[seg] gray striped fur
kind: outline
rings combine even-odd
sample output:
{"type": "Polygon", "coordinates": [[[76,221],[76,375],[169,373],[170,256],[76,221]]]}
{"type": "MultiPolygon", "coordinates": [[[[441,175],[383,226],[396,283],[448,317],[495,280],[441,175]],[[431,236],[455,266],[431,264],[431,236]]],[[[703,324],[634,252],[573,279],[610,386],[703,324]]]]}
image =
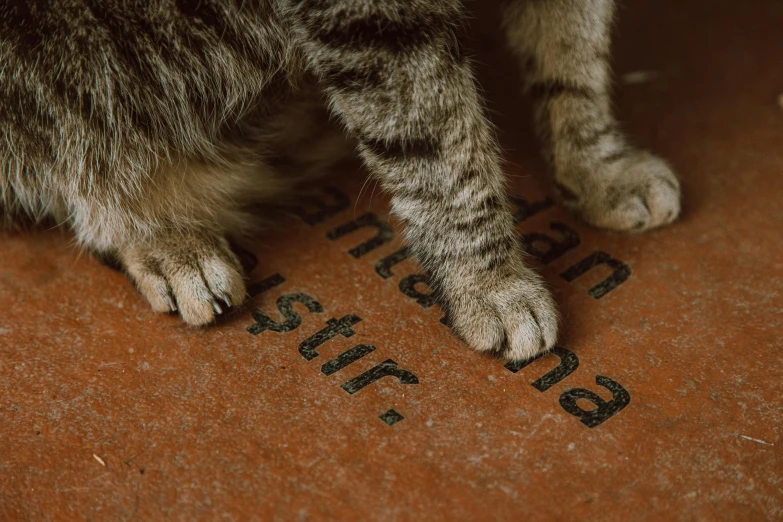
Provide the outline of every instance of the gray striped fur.
{"type": "MultiPolygon", "coordinates": [[[[557,316],[553,300],[538,276],[523,264],[507,199],[498,150],[458,36],[466,20],[458,0],[149,0],[131,3],[126,0],[0,0],[0,137],[0,203],[6,220],[52,218],[71,227],[81,245],[93,251],[115,256],[156,312],[177,310],[188,324],[206,325],[227,306],[239,306],[246,296],[243,273],[225,238],[251,229],[254,219],[246,207],[278,196],[300,178],[285,164],[323,165],[345,151],[349,136],[372,175],[392,194],[392,211],[406,222],[407,242],[427,271],[456,332],[477,351],[496,352],[511,360],[528,359],[556,343],[557,316]],[[330,133],[324,106],[346,133],[330,133]],[[313,134],[330,137],[311,147],[313,134]]],[[[530,72],[529,89],[538,99],[538,119],[557,182],[567,204],[596,226],[625,230],[650,228],[675,219],[679,206],[677,181],[662,161],[626,146],[609,109],[609,30],[613,6],[610,0],[534,0],[505,3],[506,28],[510,43],[530,72]]]]}

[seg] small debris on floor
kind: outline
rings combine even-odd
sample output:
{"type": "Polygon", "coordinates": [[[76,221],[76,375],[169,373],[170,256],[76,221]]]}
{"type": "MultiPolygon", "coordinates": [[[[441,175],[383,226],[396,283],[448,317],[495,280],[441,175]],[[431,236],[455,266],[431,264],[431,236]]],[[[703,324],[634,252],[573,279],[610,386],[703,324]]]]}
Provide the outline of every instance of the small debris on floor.
{"type": "Polygon", "coordinates": [[[642,84],[649,83],[655,80],[659,75],[657,71],[653,71],[649,70],[647,71],[641,70],[643,71],[635,71],[624,74],[621,78],[623,84],[628,85],[637,85],[642,84]]]}
{"type": "Polygon", "coordinates": [[[93,455],[93,456],[97,462],[101,464],[101,465],[105,467],[106,465],[104,461],[98,456],[94,454],[93,455]]]}
{"type": "Polygon", "coordinates": [[[765,445],[774,446],[774,444],[763,440],[743,435],[740,435],[740,438],[758,443],[765,445]]]}

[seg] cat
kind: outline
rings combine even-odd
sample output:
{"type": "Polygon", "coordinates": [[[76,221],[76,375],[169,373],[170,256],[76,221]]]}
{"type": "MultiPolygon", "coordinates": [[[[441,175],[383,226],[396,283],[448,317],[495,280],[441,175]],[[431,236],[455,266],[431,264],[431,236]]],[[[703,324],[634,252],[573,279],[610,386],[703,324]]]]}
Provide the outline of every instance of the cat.
{"type": "MultiPolygon", "coordinates": [[[[277,198],[296,183],[305,163],[321,165],[354,147],[371,175],[391,194],[392,212],[404,221],[407,244],[425,269],[455,332],[476,351],[496,353],[510,360],[526,360],[554,347],[559,319],[554,301],[539,276],[526,266],[515,233],[497,146],[459,36],[467,22],[464,6],[457,0],[0,0],[0,203],[5,222],[50,217],[72,229],[80,245],[98,254],[114,256],[155,312],[177,311],[189,325],[207,325],[227,307],[241,306],[246,297],[244,274],[227,238],[252,231],[252,205],[277,198]],[[343,128],[337,135],[327,131],[330,116],[343,128]],[[313,135],[325,136],[315,146],[313,135]]],[[[610,38],[615,0],[506,0],[501,7],[506,38],[525,73],[525,89],[535,99],[537,124],[562,202],[590,225],[617,231],[640,231],[674,222],[681,206],[678,178],[663,160],[627,144],[610,109],[610,38]]]]}

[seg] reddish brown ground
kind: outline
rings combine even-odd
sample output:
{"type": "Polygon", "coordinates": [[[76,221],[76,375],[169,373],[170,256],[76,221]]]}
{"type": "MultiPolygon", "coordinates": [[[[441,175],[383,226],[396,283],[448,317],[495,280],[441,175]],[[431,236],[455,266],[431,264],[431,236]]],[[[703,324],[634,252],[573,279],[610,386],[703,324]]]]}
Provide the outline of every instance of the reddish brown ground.
{"type": "MultiPolygon", "coordinates": [[[[250,278],[257,282],[279,273],[286,281],[256,295],[251,304],[207,331],[184,327],[176,316],[154,316],[124,276],[75,251],[67,234],[56,231],[0,235],[0,520],[150,519],[309,520],[783,520],[783,403],[781,395],[783,307],[783,111],[775,101],[783,91],[783,4],[775,0],[626,2],[618,29],[617,76],[641,70],[658,72],[649,83],[617,86],[618,113],[639,143],[666,156],[682,175],[685,198],[683,220],[670,228],[639,236],[608,235],[583,226],[557,206],[541,211],[520,225],[520,233],[546,233],[561,240],[555,222],[575,231],[581,244],[540,269],[553,289],[565,319],[561,345],[578,357],[578,369],[543,392],[530,385],[559,364],[557,356],[546,357],[513,374],[499,361],[470,352],[441,324],[438,306],[425,308],[399,290],[400,282],[421,269],[410,260],[397,264],[387,280],[376,274],[375,263],[401,248],[399,236],[357,259],[347,251],[374,235],[368,228],[330,241],[329,231],[369,212],[387,220],[388,202],[368,187],[357,202],[362,180],[354,175],[336,183],[351,198],[347,208],[313,227],[291,217],[284,233],[260,238],[250,246],[259,261],[250,278]],[[591,429],[559,403],[582,387],[610,400],[610,391],[596,384],[597,376],[608,377],[628,392],[630,404],[591,429]],[[289,293],[305,293],[323,305],[321,314],[295,304],[302,325],[287,333],[248,333],[253,307],[280,321],[275,300],[289,293]],[[568,283],[560,274],[599,250],[628,266],[631,276],[599,300],[587,292],[613,272],[604,265],[568,283]],[[299,355],[299,343],[349,313],[360,317],[351,338],[337,336],[318,347],[319,356],[309,361],[299,355]],[[340,386],[390,358],[417,378],[419,384],[402,384],[390,375],[350,394],[340,386]],[[360,343],[377,349],[327,377],[321,365],[360,343]],[[405,418],[390,427],[378,417],[391,408],[405,418]]],[[[517,96],[518,78],[504,53],[492,43],[479,52],[482,79],[508,156],[515,193],[535,203],[550,194],[530,129],[528,107],[517,96]]],[[[475,23],[475,35],[498,39],[491,19],[475,23]]]]}

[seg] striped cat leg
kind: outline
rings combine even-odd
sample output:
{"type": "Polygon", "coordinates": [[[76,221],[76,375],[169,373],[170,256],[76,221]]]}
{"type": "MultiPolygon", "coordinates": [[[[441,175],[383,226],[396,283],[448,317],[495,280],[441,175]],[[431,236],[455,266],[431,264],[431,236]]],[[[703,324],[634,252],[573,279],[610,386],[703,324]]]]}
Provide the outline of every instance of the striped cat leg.
{"type": "Polygon", "coordinates": [[[360,154],[370,170],[392,194],[392,211],[405,221],[408,244],[431,276],[431,283],[458,334],[477,351],[498,352],[510,360],[524,360],[551,348],[556,340],[557,318],[553,300],[538,276],[523,264],[507,200],[496,144],[485,117],[469,65],[461,53],[455,31],[463,20],[459,2],[447,0],[411,2],[407,0],[337,0],[296,2],[284,15],[292,18],[299,43],[311,67],[320,74],[331,108],[359,143],[360,154]]]}
{"type": "Polygon", "coordinates": [[[627,144],[612,113],[610,94],[610,42],[615,0],[546,0],[524,1],[515,0],[505,3],[504,22],[509,43],[525,67],[527,88],[536,101],[537,119],[554,172],[556,186],[565,204],[594,226],[621,231],[641,231],[670,223],[676,219],[680,210],[680,188],[678,180],[664,161],[627,144]]]}

